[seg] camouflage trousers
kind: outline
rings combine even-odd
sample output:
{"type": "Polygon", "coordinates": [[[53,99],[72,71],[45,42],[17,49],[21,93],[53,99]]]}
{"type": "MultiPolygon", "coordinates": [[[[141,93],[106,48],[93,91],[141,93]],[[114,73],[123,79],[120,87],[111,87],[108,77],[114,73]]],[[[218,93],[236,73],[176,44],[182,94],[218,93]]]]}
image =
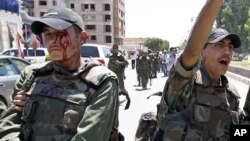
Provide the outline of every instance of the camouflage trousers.
{"type": "Polygon", "coordinates": [[[127,92],[126,88],[125,90],[124,81],[124,72],[115,72],[116,76],[117,75],[119,83],[119,90],[121,90],[127,92]]]}

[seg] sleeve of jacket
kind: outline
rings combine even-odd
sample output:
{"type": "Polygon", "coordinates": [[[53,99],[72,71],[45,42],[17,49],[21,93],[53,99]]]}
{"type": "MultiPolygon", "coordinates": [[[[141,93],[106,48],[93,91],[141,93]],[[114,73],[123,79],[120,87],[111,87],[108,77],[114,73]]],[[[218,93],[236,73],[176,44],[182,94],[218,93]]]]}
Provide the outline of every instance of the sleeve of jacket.
{"type": "Polygon", "coordinates": [[[118,83],[117,79],[111,78],[110,77],[101,82],[95,94],[91,99],[89,106],[87,107],[83,117],[82,118],[80,123],[79,123],[76,135],[73,137],[72,141],[78,141],[82,140],[87,141],[108,141],[110,137],[111,132],[113,125],[118,125],[117,117],[118,115],[118,101],[119,103],[118,94],[118,83]]]}
{"type": "Polygon", "coordinates": [[[187,95],[189,90],[191,89],[193,84],[193,80],[199,67],[200,67],[200,60],[198,61],[196,66],[192,67],[194,68],[190,70],[185,70],[182,66],[180,59],[179,57],[171,69],[169,77],[165,84],[158,112],[157,117],[158,115],[159,125],[160,129],[165,129],[165,122],[164,118],[166,113],[178,111],[182,109],[185,103],[183,103],[183,102],[187,95]]]}

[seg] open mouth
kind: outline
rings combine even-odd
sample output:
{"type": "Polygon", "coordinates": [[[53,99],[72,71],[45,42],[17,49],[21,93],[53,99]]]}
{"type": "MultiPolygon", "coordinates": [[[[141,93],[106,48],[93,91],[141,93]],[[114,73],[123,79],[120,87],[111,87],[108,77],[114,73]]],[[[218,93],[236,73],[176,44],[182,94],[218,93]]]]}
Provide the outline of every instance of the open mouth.
{"type": "Polygon", "coordinates": [[[223,65],[229,65],[229,60],[225,58],[224,58],[220,60],[219,59],[219,63],[223,65]]]}

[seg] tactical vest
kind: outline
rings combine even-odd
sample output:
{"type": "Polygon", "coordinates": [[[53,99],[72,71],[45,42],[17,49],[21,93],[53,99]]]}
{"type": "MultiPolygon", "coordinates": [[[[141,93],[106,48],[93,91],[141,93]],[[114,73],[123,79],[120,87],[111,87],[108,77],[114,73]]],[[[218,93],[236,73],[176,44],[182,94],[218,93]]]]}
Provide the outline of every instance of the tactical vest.
{"type": "Polygon", "coordinates": [[[105,72],[102,66],[96,66],[84,72],[78,76],[73,77],[68,79],[61,79],[55,78],[55,76],[50,74],[42,75],[42,77],[36,76],[33,81],[34,82],[28,92],[32,94],[28,98],[24,108],[22,120],[24,122],[21,127],[21,137],[26,141],[44,141],[48,140],[61,141],[61,140],[66,141],[71,140],[77,132],[77,128],[91,99],[95,93],[97,88],[106,78],[111,77],[115,77],[113,73],[105,72]],[[96,71],[102,72],[102,74],[96,76],[96,71]]]}
{"type": "Polygon", "coordinates": [[[205,87],[199,84],[195,84],[193,89],[189,103],[186,109],[182,111],[171,114],[166,114],[163,122],[165,127],[163,128],[164,132],[164,138],[163,136],[164,141],[209,141],[207,140],[216,141],[229,141],[229,129],[231,124],[239,124],[239,116],[237,112],[238,102],[236,98],[224,87],[205,87]]]}

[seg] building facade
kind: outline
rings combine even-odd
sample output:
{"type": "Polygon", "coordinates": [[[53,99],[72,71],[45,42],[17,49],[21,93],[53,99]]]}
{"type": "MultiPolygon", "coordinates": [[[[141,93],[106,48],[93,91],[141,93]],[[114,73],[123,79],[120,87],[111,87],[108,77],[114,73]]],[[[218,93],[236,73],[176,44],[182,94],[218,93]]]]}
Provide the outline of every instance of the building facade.
{"type": "Polygon", "coordinates": [[[94,43],[108,45],[110,46],[115,43],[119,44],[123,44],[123,39],[125,36],[125,5],[124,0],[23,0],[26,8],[26,11],[31,14],[31,16],[37,17],[41,17],[49,8],[54,7],[66,7],[70,8],[78,13],[82,18],[85,24],[85,30],[89,33],[89,37],[88,42],[90,43],[94,43]]]}
{"type": "Polygon", "coordinates": [[[1,0],[0,5],[0,18],[1,16],[0,23],[0,52],[13,47],[17,47],[18,40],[19,41],[20,41],[17,35],[20,34],[22,34],[22,21],[19,10],[19,5],[20,7],[21,1],[19,0],[1,0]]]}

